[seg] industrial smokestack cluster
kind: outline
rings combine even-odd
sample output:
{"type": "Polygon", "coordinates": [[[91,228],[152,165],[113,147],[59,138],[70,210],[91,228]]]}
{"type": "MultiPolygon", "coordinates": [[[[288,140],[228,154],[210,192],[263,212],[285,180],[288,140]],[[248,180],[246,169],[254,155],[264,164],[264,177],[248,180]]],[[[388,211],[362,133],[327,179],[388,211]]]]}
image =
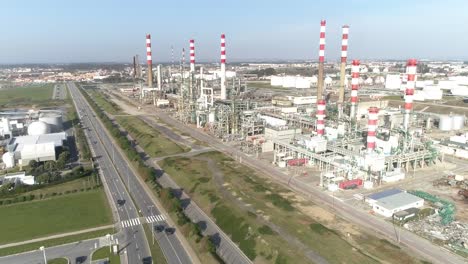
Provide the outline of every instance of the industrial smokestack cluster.
{"type": "Polygon", "coordinates": [[[152,65],[152,61],[151,42],[151,36],[152,35],[148,34],[146,36],[146,45],[147,63],[147,73],[148,81],[147,79],[148,87],[152,87],[153,85],[152,65]]]}
{"type": "Polygon", "coordinates": [[[320,138],[321,137],[324,135],[325,123],[325,113],[326,105],[325,100],[321,99],[317,101],[317,111],[316,116],[317,120],[316,127],[317,134],[320,138]]]}

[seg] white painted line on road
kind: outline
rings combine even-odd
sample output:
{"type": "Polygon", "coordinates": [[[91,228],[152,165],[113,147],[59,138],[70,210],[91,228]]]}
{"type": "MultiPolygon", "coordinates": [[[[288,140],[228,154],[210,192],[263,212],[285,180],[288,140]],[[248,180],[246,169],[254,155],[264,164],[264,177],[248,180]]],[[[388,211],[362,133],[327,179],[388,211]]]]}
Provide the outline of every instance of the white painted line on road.
{"type": "Polygon", "coordinates": [[[137,225],[141,224],[140,223],[140,222],[139,218],[136,219],[137,225]]]}
{"type": "Polygon", "coordinates": [[[163,220],[162,216],[158,215],[156,216],[157,220],[155,221],[162,221],[163,220]]]}

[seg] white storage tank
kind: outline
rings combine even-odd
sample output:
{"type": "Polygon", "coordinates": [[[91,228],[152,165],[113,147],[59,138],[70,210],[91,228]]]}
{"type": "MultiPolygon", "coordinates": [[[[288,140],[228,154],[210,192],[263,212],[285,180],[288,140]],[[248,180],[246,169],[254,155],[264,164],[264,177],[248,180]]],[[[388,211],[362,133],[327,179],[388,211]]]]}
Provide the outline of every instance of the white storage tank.
{"type": "Polygon", "coordinates": [[[44,122],[40,121],[36,121],[29,124],[28,129],[28,135],[41,135],[50,133],[50,128],[48,124],[44,122]]]}
{"type": "Polygon", "coordinates": [[[453,128],[453,124],[452,117],[447,115],[441,115],[439,118],[439,130],[444,131],[451,131],[453,128]]]}
{"type": "Polygon", "coordinates": [[[453,115],[452,118],[452,129],[455,130],[459,130],[464,128],[465,118],[464,116],[460,115],[453,115]]]}
{"type": "Polygon", "coordinates": [[[39,117],[39,121],[41,121],[47,124],[48,124],[51,129],[52,132],[59,132],[63,131],[63,124],[62,115],[58,114],[44,114],[39,117]]]}
{"type": "Polygon", "coordinates": [[[14,153],[9,152],[5,152],[2,157],[3,163],[4,163],[6,168],[13,168],[15,165],[14,153]]]}

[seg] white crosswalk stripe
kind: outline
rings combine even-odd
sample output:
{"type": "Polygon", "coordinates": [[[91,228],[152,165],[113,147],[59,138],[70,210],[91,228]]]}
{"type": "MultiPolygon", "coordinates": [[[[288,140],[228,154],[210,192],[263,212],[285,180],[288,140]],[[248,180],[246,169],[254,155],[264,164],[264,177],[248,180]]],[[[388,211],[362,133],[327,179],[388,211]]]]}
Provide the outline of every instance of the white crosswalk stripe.
{"type": "Polygon", "coordinates": [[[165,219],[163,215],[151,215],[153,216],[149,216],[145,218],[146,222],[149,223],[157,222],[162,221],[165,219]]]}
{"type": "Polygon", "coordinates": [[[121,222],[122,228],[124,228],[134,226],[142,224],[141,223],[139,219],[140,218],[133,218],[135,219],[130,219],[122,221],[121,222]]]}

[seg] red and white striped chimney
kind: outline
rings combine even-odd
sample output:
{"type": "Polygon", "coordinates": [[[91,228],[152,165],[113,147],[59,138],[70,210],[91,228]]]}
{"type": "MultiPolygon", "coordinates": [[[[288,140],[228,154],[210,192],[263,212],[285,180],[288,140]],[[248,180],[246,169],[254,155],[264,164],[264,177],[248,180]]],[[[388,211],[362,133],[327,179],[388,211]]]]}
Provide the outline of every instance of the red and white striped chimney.
{"type": "Polygon", "coordinates": [[[340,76],[340,84],[339,97],[338,101],[340,105],[340,116],[342,112],[342,104],[344,103],[344,99],[345,87],[346,75],[345,73],[347,58],[348,42],[349,26],[345,24],[342,28],[342,40],[341,55],[340,76]]]}
{"type": "Polygon", "coordinates": [[[148,81],[147,79],[148,85],[148,87],[152,87],[153,83],[152,68],[152,61],[151,42],[151,36],[152,35],[148,34],[146,36],[146,45],[147,63],[147,73],[148,81]]]}
{"type": "Polygon", "coordinates": [[[317,101],[317,111],[316,116],[317,120],[316,127],[317,135],[321,137],[322,136],[324,135],[325,123],[325,114],[326,104],[325,100],[322,99],[317,101]]]}
{"type": "Polygon", "coordinates": [[[195,70],[195,46],[194,41],[192,38],[190,41],[190,72],[194,72],[195,70]]]}
{"type": "Polygon", "coordinates": [[[376,107],[370,107],[368,110],[368,125],[367,144],[367,148],[368,152],[372,152],[375,148],[376,131],[378,119],[378,115],[379,109],[376,107]]]}
{"type": "Polygon", "coordinates": [[[354,120],[356,113],[356,108],[358,101],[358,92],[359,84],[360,66],[360,61],[358,60],[353,60],[352,63],[351,76],[352,74],[351,85],[351,103],[350,118],[354,120]]]}
{"type": "Polygon", "coordinates": [[[226,86],[226,57],[225,38],[225,34],[221,34],[221,55],[220,59],[221,65],[221,100],[225,100],[227,99],[226,86]]]}
{"type": "Polygon", "coordinates": [[[411,112],[413,108],[413,99],[415,84],[415,79],[417,67],[417,63],[416,59],[409,59],[407,63],[406,73],[407,75],[407,81],[405,95],[405,103],[404,108],[405,106],[404,127],[405,131],[407,131],[409,127],[410,115],[411,112]]]}
{"type": "Polygon", "coordinates": [[[319,53],[319,62],[318,77],[317,96],[317,100],[321,100],[322,98],[323,92],[323,88],[324,76],[323,78],[324,71],[325,51],[325,36],[326,22],[327,21],[323,20],[321,21],[320,32],[319,53]]]}

